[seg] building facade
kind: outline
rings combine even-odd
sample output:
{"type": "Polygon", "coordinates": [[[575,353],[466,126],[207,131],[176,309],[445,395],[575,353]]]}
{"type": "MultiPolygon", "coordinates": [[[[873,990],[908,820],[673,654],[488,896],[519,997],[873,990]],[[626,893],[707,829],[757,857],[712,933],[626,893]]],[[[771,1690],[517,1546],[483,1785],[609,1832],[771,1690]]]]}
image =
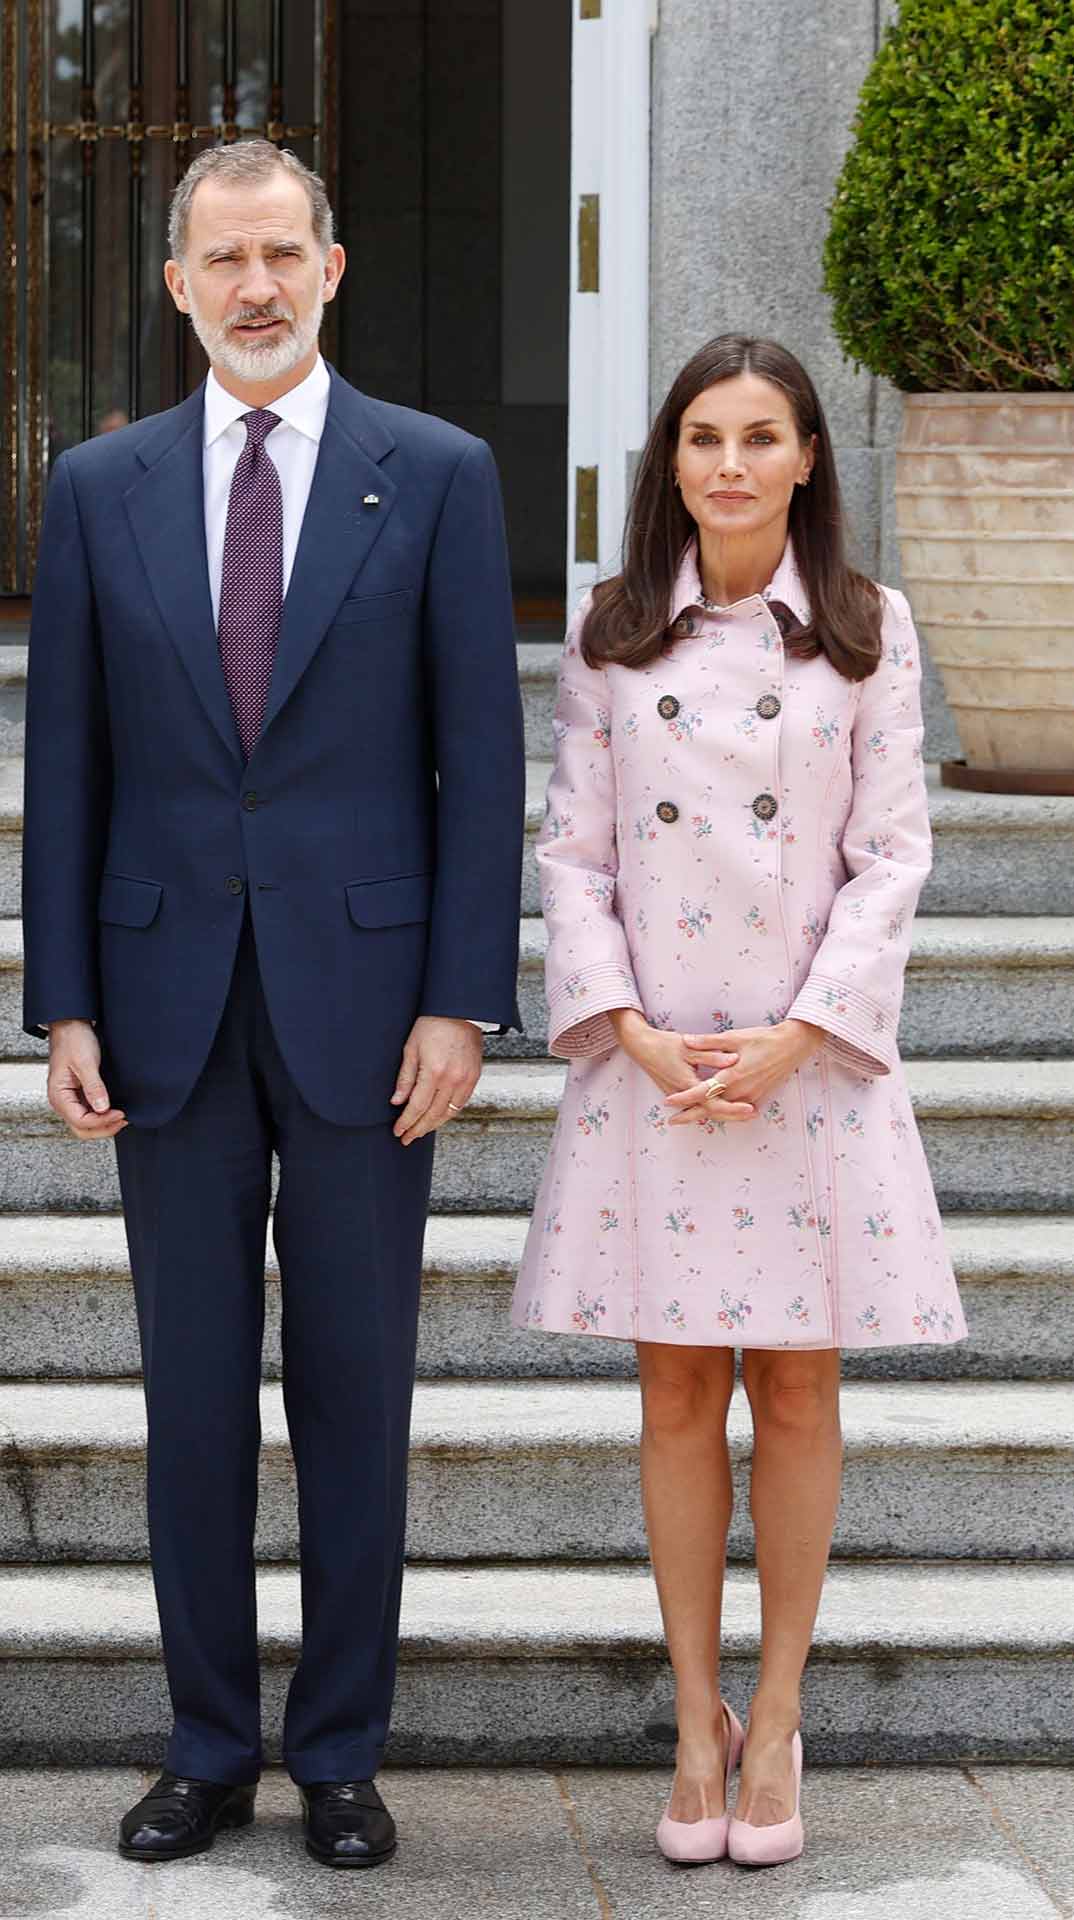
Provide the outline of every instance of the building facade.
{"type": "MultiPolygon", "coordinates": [[[[201,348],[169,304],[161,279],[168,194],[203,145],[256,130],[289,145],[326,175],[350,265],[338,306],[328,314],[326,350],[347,377],[380,396],[441,413],[491,441],[503,475],[520,613],[547,618],[615,560],[633,465],[654,407],[680,362],[706,337],[733,327],[774,334],[802,357],[820,386],[837,444],[859,562],[885,580],[898,580],[892,506],[898,395],[842,360],[819,281],[826,214],[862,81],[896,0],[826,0],[790,16],[779,0],[377,0],[0,0],[0,95],[2,118],[0,591],[9,598],[28,595],[49,464],[66,445],[177,401],[204,373],[201,348]]],[[[927,689],[930,756],[954,750],[954,735],[932,679],[927,689]]]]}

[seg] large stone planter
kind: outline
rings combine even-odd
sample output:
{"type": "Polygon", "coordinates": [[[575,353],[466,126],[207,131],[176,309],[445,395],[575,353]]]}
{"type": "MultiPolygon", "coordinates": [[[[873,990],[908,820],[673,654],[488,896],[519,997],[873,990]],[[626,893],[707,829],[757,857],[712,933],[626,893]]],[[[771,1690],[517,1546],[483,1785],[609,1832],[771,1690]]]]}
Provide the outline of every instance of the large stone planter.
{"type": "Polygon", "coordinates": [[[1074,393],[979,394],[940,393],[905,395],[904,428],[897,456],[896,508],[904,582],[929,653],[941,673],[965,759],[942,764],[944,783],[998,791],[1074,793],[1074,393]]]}

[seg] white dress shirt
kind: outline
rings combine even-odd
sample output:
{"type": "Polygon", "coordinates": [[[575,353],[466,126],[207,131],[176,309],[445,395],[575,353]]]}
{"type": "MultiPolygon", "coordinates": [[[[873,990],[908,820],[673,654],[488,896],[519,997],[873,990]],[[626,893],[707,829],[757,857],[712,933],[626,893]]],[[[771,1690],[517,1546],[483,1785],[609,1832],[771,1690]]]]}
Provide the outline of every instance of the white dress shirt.
{"type": "MultiPolygon", "coordinates": [[[[269,410],[279,416],[279,423],[263,443],[280,476],[283,518],[283,592],[288,588],[313,479],[330,396],[330,375],[321,355],[304,381],[272,402],[269,410]]],[[[214,624],[218,625],[223,557],[230,486],[247,437],[243,417],[250,409],[248,403],[227,392],[210,369],[205,390],[203,456],[205,535],[214,624]]],[[[499,1032],[494,1023],[470,1021],[483,1032],[499,1032]]]]}
{"type": "MultiPolygon", "coordinates": [[[[265,447],[280,476],[283,516],[283,592],[287,593],[328,409],[330,378],[324,359],[319,355],[315,366],[301,383],[272,402],[270,410],[279,416],[280,423],[265,440],[265,447]]],[[[249,403],[228,393],[210,369],[205,388],[203,462],[206,549],[214,620],[218,625],[223,556],[229,496],[233,474],[247,438],[243,417],[250,410],[249,403]]]]}

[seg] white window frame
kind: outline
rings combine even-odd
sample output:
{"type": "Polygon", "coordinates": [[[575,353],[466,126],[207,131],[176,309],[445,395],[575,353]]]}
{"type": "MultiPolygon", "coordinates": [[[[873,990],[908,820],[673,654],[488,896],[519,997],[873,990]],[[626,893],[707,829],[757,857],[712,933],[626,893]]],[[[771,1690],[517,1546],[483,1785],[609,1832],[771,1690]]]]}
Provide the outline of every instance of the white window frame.
{"type": "Polygon", "coordinates": [[[633,472],[649,428],[650,38],[657,24],[657,0],[573,0],[571,138],[571,259],[567,567],[568,613],[595,580],[619,569],[625,514],[633,472]],[[579,285],[582,250],[580,242],[583,196],[599,198],[599,262],[597,291],[583,291],[579,285]],[[592,502],[593,469],[596,475],[596,547],[578,556],[578,473],[592,502]]]}

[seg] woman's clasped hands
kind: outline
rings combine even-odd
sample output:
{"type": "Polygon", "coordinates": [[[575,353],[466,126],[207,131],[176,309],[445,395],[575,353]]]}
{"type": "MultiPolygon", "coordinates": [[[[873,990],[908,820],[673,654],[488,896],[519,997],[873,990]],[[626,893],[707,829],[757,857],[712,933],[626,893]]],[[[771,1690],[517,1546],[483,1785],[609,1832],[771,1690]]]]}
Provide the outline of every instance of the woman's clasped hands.
{"type": "Polygon", "coordinates": [[[622,1009],[611,1015],[620,1045],[664,1093],[666,1106],[672,1110],[669,1125],[680,1126],[712,1120],[746,1121],[755,1117],[781,1084],[819,1048],[825,1036],[822,1028],[796,1019],[786,1019],[773,1025],[730,1030],[717,1034],[689,1034],[652,1028],[639,1011],[622,1009]],[[709,1094],[708,1087],[714,1077],[724,1083],[719,1095],[709,1094]]]}

